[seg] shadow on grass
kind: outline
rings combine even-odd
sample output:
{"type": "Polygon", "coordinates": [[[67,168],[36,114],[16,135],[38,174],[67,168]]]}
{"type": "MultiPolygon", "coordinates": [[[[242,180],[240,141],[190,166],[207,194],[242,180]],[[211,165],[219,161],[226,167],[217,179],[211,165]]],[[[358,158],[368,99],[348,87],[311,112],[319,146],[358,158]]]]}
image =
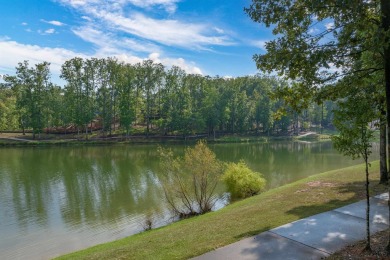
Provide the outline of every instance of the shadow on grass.
{"type": "Polygon", "coordinates": [[[239,235],[233,237],[239,240],[249,237],[254,236],[266,231],[270,230],[272,227],[270,226],[265,227],[260,229],[253,230],[239,234],[239,235]]]}
{"type": "MultiPolygon", "coordinates": [[[[347,183],[341,186],[337,186],[332,188],[339,194],[354,194],[345,199],[334,199],[321,204],[306,205],[295,207],[285,212],[294,215],[300,218],[304,218],[316,214],[328,211],[362,200],[366,199],[365,188],[365,184],[364,180],[359,182],[347,183]]],[[[388,186],[376,183],[375,184],[373,180],[370,185],[370,197],[374,196],[381,193],[387,192],[387,187],[388,186]]]]}

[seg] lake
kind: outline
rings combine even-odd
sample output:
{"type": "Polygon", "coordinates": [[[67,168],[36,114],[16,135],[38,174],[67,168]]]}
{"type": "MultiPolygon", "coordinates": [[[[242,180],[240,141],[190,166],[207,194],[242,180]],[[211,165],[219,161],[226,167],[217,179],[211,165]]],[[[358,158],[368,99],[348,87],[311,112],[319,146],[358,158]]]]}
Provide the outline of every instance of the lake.
{"type": "MultiPolygon", "coordinates": [[[[157,152],[157,145],[116,145],[110,146],[35,147],[13,148],[0,148],[0,259],[46,259],[101,243],[114,240],[143,231],[146,219],[151,219],[154,227],[164,225],[173,220],[164,201],[160,183],[161,170],[157,152]]],[[[273,142],[262,144],[218,144],[210,146],[220,160],[227,162],[237,162],[242,158],[251,169],[262,173],[267,181],[267,189],[272,188],[298,180],[317,173],[362,163],[362,160],[352,160],[339,154],[332,146],[331,142],[312,143],[304,142],[273,142]]],[[[170,146],[176,155],[183,155],[185,145],[170,146]]],[[[225,194],[224,184],[218,186],[218,197],[225,194]]],[[[372,159],[378,159],[378,148],[375,144],[372,159]]],[[[221,200],[217,207],[222,207],[225,201],[221,200]]]]}

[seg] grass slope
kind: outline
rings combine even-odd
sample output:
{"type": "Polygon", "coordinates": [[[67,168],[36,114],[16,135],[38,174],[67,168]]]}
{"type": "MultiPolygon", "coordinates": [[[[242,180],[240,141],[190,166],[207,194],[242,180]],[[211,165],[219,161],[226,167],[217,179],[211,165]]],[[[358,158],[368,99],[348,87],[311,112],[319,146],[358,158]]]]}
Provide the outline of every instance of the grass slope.
{"type": "MultiPolygon", "coordinates": [[[[312,176],[282,187],[270,190],[262,194],[232,204],[220,210],[197,217],[177,222],[167,226],[128,237],[123,239],[93,247],[60,257],[60,259],[187,259],[217,248],[295,220],[342,206],[359,200],[364,199],[364,165],[359,165],[312,176]]],[[[379,163],[375,161],[370,169],[371,175],[371,188],[372,194],[386,191],[386,187],[377,184],[379,177],[379,163]]]]}

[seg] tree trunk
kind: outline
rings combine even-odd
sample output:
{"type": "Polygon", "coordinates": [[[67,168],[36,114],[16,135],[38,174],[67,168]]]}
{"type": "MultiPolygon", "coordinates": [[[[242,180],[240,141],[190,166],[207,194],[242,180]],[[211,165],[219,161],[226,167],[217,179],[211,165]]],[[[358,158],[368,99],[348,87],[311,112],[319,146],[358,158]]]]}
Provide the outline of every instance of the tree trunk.
{"type": "Polygon", "coordinates": [[[367,150],[366,148],[364,158],[365,162],[366,180],[366,185],[365,183],[366,189],[366,221],[367,243],[365,249],[371,251],[370,231],[370,210],[369,191],[369,178],[368,163],[368,159],[367,150]]]}
{"type": "MultiPolygon", "coordinates": [[[[386,100],[387,120],[387,129],[390,130],[390,45],[385,43],[384,48],[384,65],[385,71],[384,69],[385,79],[386,100]]],[[[388,32],[390,28],[390,0],[380,0],[380,5],[382,18],[381,25],[382,29],[386,32],[388,32]]],[[[388,189],[389,198],[388,202],[389,214],[389,223],[390,221],[390,185],[388,189]]],[[[389,241],[387,247],[387,253],[390,254],[390,231],[389,233],[389,241]]],[[[387,140],[389,143],[390,137],[390,131],[387,132],[388,136],[387,140]]],[[[386,43],[389,43],[389,38],[387,36],[386,43]]],[[[390,145],[388,144],[389,153],[390,151],[390,145]]]]}
{"type": "Polygon", "coordinates": [[[387,111],[381,110],[380,125],[380,180],[379,184],[387,184],[388,182],[387,162],[386,147],[386,124],[385,120],[386,112],[387,111]]]}
{"type": "Polygon", "coordinates": [[[149,138],[150,120],[150,109],[149,92],[147,92],[146,103],[146,122],[147,126],[146,133],[147,138],[149,138]]]}
{"type": "Polygon", "coordinates": [[[320,133],[323,134],[323,130],[324,126],[323,121],[324,123],[324,105],[322,102],[321,113],[321,119],[320,126],[321,124],[320,133]]]}

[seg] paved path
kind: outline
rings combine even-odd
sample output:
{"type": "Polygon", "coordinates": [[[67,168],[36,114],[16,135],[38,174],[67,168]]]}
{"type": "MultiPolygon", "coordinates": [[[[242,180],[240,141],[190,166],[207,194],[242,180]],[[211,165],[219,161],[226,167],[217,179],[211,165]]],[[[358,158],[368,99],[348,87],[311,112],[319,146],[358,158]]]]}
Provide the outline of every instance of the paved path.
{"type": "MultiPolygon", "coordinates": [[[[281,226],[218,249],[197,257],[193,259],[199,260],[216,259],[243,259],[247,260],[260,259],[322,259],[350,244],[366,238],[366,201],[364,200],[340,208],[309,217],[281,226]]],[[[371,212],[370,216],[371,222],[371,232],[372,234],[389,228],[388,217],[389,215],[387,203],[388,198],[387,193],[370,198],[371,212]]]]}

